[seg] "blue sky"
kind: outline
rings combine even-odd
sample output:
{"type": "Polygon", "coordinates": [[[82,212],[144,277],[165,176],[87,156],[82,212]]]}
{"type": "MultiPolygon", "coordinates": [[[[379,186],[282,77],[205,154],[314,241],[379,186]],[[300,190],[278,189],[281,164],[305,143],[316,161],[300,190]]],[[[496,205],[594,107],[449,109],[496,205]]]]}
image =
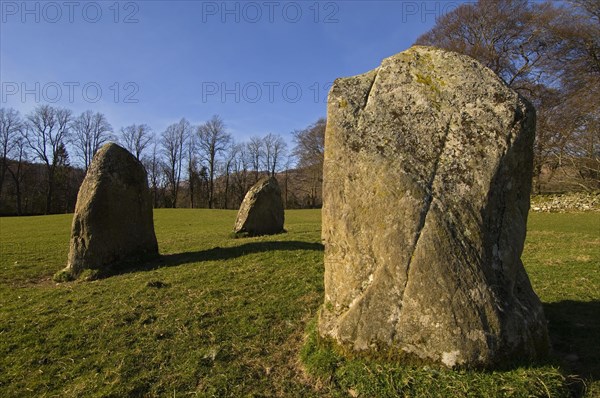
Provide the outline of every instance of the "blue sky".
{"type": "Polygon", "coordinates": [[[158,133],[184,116],[194,124],[202,123],[214,114],[220,115],[237,141],[243,141],[251,136],[272,133],[281,134],[289,140],[291,131],[305,127],[326,114],[326,98],[328,87],[335,78],[363,73],[377,67],[382,59],[408,48],[416,38],[434,25],[436,16],[455,8],[461,1],[160,1],[27,1],[7,1],[1,0],[0,53],[1,107],[12,107],[26,114],[37,105],[45,103],[68,107],[78,114],[88,109],[104,112],[115,130],[132,123],[147,123],[158,133]]]}

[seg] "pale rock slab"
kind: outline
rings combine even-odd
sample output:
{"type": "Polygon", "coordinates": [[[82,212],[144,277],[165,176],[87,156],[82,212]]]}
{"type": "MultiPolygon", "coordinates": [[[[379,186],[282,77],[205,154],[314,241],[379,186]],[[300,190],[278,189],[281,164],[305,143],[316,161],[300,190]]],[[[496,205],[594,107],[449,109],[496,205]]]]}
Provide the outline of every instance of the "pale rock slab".
{"type": "Polygon", "coordinates": [[[438,363],[450,367],[490,367],[517,360],[528,360],[544,356],[549,348],[546,323],[540,301],[532,289],[520,258],[525,240],[532,172],[535,110],[527,101],[505,85],[493,72],[468,56],[426,47],[415,47],[384,60],[379,68],[362,75],[336,80],[329,94],[325,149],[322,234],[325,245],[325,301],[319,317],[319,334],[356,353],[438,363]]]}

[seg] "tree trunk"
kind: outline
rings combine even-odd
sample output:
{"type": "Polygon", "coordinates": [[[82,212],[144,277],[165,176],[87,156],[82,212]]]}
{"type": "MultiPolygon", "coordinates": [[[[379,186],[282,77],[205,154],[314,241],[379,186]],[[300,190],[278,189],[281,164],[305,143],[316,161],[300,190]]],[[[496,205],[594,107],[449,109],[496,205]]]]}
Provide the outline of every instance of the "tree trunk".
{"type": "Polygon", "coordinates": [[[195,179],[194,173],[191,169],[190,167],[189,170],[189,186],[190,202],[190,206],[193,210],[194,206],[194,177],[195,179]]]}
{"type": "Polygon", "coordinates": [[[8,169],[7,158],[5,157],[2,158],[2,162],[0,165],[0,199],[2,196],[2,190],[7,169],[8,169]]]}
{"type": "Polygon", "coordinates": [[[284,208],[286,208],[287,210],[288,204],[288,167],[286,167],[285,174],[285,180],[284,184],[285,194],[284,199],[285,197],[284,208]]]}
{"type": "Polygon", "coordinates": [[[212,209],[213,207],[213,197],[214,183],[212,174],[211,173],[209,184],[208,201],[208,205],[209,209],[212,209]]]}
{"type": "Polygon", "coordinates": [[[225,183],[224,202],[224,208],[227,209],[228,209],[228,205],[229,179],[229,172],[227,169],[225,183]]]}
{"type": "Polygon", "coordinates": [[[46,206],[45,213],[46,215],[51,214],[52,210],[53,195],[54,193],[55,177],[56,165],[48,165],[47,169],[48,175],[47,181],[46,202],[46,206]]]}
{"type": "Polygon", "coordinates": [[[173,200],[172,198],[172,208],[176,208],[177,206],[178,187],[178,184],[175,184],[172,193],[173,200]]]}
{"type": "Polygon", "coordinates": [[[7,169],[13,179],[14,184],[16,193],[16,201],[17,215],[20,216],[23,214],[22,209],[22,203],[21,180],[21,167],[22,163],[20,158],[17,166],[16,174],[11,169],[7,169]]]}
{"type": "Polygon", "coordinates": [[[51,214],[52,206],[53,187],[53,183],[49,180],[48,182],[46,198],[46,204],[45,213],[46,215],[51,214]]]}
{"type": "Polygon", "coordinates": [[[15,186],[16,192],[16,199],[17,215],[20,216],[22,215],[22,196],[20,186],[20,184],[16,184],[15,186]]]}

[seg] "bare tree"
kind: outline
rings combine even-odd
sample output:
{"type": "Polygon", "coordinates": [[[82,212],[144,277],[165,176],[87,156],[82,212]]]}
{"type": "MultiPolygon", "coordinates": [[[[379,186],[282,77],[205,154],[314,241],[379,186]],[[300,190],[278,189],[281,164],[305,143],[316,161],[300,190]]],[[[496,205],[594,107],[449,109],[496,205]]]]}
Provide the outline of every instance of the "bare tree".
{"type": "Polygon", "coordinates": [[[4,184],[4,180],[8,167],[9,157],[19,138],[23,127],[23,123],[18,112],[11,108],[0,108],[0,187],[0,199],[2,196],[2,189],[4,184]]]}
{"type": "Polygon", "coordinates": [[[152,138],[152,130],[148,125],[144,124],[138,125],[134,124],[121,129],[121,142],[123,146],[133,154],[135,155],[138,160],[142,160],[143,151],[150,145],[152,138]]]}
{"type": "Polygon", "coordinates": [[[165,157],[165,172],[169,185],[171,202],[172,208],[176,207],[183,162],[184,156],[184,145],[191,131],[191,124],[183,117],[179,122],[168,126],[164,133],[163,131],[161,143],[165,157]]]}
{"type": "Polygon", "coordinates": [[[27,161],[26,144],[26,139],[22,136],[18,136],[14,141],[11,155],[13,156],[13,160],[8,167],[8,171],[12,178],[15,190],[15,194],[17,215],[23,215],[22,200],[23,183],[25,175],[25,162],[27,161]]]}
{"type": "Polygon", "coordinates": [[[83,164],[85,170],[87,171],[94,155],[104,143],[111,139],[110,132],[112,128],[103,114],[98,112],[94,113],[89,109],[80,115],[73,121],[71,125],[73,132],[71,141],[75,149],[76,154],[83,164]]]}
{"type": "Polygon", "coordinates": [[[159,143],[156,137],[152,136],[150,143],[151,152],[150,155],[144,155],[142,162],[147,172],[148,181],[153,199],[153,207],[158,207],[159,199],[159,191],[161,187],[161,170],[163,169],[162,160],[160,154],[159,143]]]}
{"type": "Polygon", "coordinates": [[[292,163],[294,159],[293,155],[288,154],[285,158],[284,175],[284,205],[287,209],[288,207],[289,193],[289,173],[292,163]]]}
{"type": "Polygon", "coordinates": [[[256,183],[259,179],[261,163],[264,156],[264,142],[262,138],[254,136],[256,137],[251,137],[247,145],[247,151],[252,163],[252,168],[254,172],[254,182],[256,183]]]}
{"type": "Polygon", "coordinates": [[[294,148],[293,153],[298,160],[298,167],[306,167],[316,165],[322,168],[324,153],[324,146],[326,121],[323,117],[313,124],[302,130],[298,130],[293,132],[294,141],[296,145],[294,148]]]}
{"type": "Polygon", "coordinates": [[[546,49],[551,43],[543,30],[537,29],[536,19],[537,13],[533,11],[527,0],[480,0],[474,3],[466,3],[439,18],[433,29],[418,38],[416,44],[432,45],[469,55],[491,69],[509,85],[517,89],[527,90],[532,79],[539,80],[542,76],[536,67],[542,62],[546,49]]]}
{"type": "Polygon", "coordinates": [[[556,170],[563,169],[564,183],[559,189],[600,189],[600,106],[597,101],[600,94],[600,10],[597,0],[575,0],[557,3],[549,2],[532,2],[524,0],[480,0],[464,4],[438,19],[433,29],[418,38],[417,44],[432,45],[466,54],[476,59],[496,72],[504,81],[531,101],[537,109],[537,129],[535,147],[535,189],[542,190],[541,178],[542,174],[554,176],[556,170]]]}
{"type": "Polygon", "coordinates": [[[298,159],[299,177],[301,186],[307,195],[310,207],[317,207],[318,205],[322,181],[324,154],[324,143],[326,120],[322,118],[313,124],[302,130],[293,131],[294,140],[296,144],[292,154],[298,159]]]}
{"type": "Polygon", "coordinates": [[[252,162],[248,153],[248,143],[242,143],[240,144],[236,144],[236,148],[231,148],[235,153],[235,157],[233,158],[232,169],[232,187],[236,200],[236,204],[241,204],[242,201],[249,187],[249,170],[252,162]]]}
{"type": "Polygon", "coordinates": [[[265,156],[265,166],[270,175],[274,177],[278,167],[282,161],[286,154],[287,150],[287,144],[282,136],[270,133],[263,138],[263,145],[265,156]]]}
{"type": "Polygon", "coordinates": [[[227,146],[231,140],[231,135],[226,132],[224,123],[218,115],[214,115],[210,120],[198,127],[197,133],[198,139],[198,146],[203,156],[207,163],[208,169],[208,178],[209,182],[208,191],[208,204],[209,208],[213,208],[214,202],[214,179],[217,168],[218,157],[222,152],[226,150],[227,146]]]}
{"type": "Polygon", "coordinates": [[[234,170],[235,163],[238,156],[238,151],[240,150],[240,146],[238,145],[232,140],[225,151],[225,155],[223,161],[223,171],[222,175],[224,175],[224,193],[223,208],[228,209],[229,207],[229,196],[231,183],[230,182],[230,178],[232,170],[234,170]]]}
{"type": "Polygon", "coordinates": [[[597,100],[600,96],[600,5],[597,0],[577,0],[561,7],[549,7],[555,15],[551,22],[545,25],[552,36],[556,37],[560,45],[552,47],[544,66],[560,78],[560,85],[556,91],[559,105],[551,116],[556,116],[554,126],[560,133],[555,152],[565,155],[561,160],[566,161],[570,170],[575,172],[563,173],[563,182],[571,189],[595,190],[600,189],[600,104],[597,100]]]}
{"type": "Polygon", "coordinates": [[[196,156],[197,148],[197,138],[196,134],[190,133],[187,138],[186,144],[187,158],[187,165],[188,181],[190,201],[190,207],[193,208],[195,207],[195,199],[197,184],[199,178],[198,163],[197,154],[196,156]]]}
{"type": "Polygon", "coordinates": [[[52,107],[48,105],[43,105],[38,107],[31,113],[27,117],[27,126],[28,132],[23,136],[36,158],[44,163],[46,167],[46,206],[45,211],[48,215],[52,210],[52,202],[55,185],[56,170],[60,165],[62,158],[65,141],[68,139],[71,116],[71,111],[66,109],[52,107]]]}

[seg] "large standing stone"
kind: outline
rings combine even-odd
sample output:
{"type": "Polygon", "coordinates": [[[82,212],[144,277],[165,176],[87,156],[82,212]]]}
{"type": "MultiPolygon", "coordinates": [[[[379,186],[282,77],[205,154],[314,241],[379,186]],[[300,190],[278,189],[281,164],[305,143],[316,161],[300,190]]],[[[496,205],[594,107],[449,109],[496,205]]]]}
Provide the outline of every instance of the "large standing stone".
{"type": "Polygon", "coordinates": [[[246,233],[251,236],[258,235],[276,234],[284,231],[284,210],[280,187],[277,181],[274,177],[265,177],[261,179],[247,192],[238,212],[234,227],[234,233],[246,233]]]}
{"type": "Polygon", "coordinates": [[[146,259],[158,255],[158,246],[154,231],[152,202],[147,183],[146,171],[141,163],[125,149],[111,142],[103,146],[95,155],[79,191],[72,226],[68,263],[66,271],[75,277],[85,268],[101,273],[108,271],[119,264],[146,259]]]}
{"type": "Polygon", "coordinates": [[[520,258],[524,243],[530,195],[535,117],[535,108],[504,84],[493,72],[467,56],[426,47],[415,47],[384,60],[379,68],[362,75],[336,80],[329,94],[324,171],[323,236],[325,243],[325,302],[319,319],[319,333],[350,350],[376,355],[461,366],[487,367],[519,359],[529,359],[544,355],[548,349],[547,327],[540,302],[532,289],[520,258]]]}

